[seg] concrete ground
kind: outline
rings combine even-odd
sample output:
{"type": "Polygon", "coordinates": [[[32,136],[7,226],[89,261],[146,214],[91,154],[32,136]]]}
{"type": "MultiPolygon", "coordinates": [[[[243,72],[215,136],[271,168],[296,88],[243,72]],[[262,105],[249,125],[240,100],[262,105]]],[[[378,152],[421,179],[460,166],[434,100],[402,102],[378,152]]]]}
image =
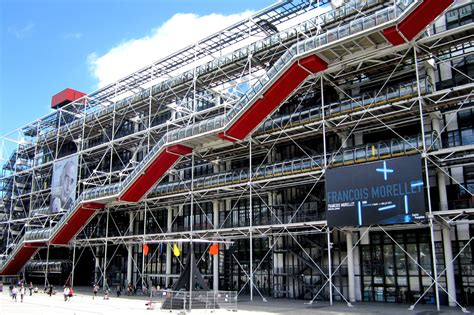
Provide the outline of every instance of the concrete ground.
{"type": "MultiPolygon", "coordinates": [[[[8,292],[8,288],[3,288],[7,290],[0,293],[0,315],[14,315],[18,314],[41,315],[88,315],[92,314],[101,315],[111,314],[115,315],[166,314],[179,314],[178,310],[172,312],[159,309],[159,305],[153,310],[146,310],[147,297],[141,296],[135,296],[131,297],[125,296],[118,298],[111,294],[110,300],[104,300],[102,294],[94,300],[88,288],[76,289],[76,294],[68,303],[63,300],[62,291],[51,297],[43,293],[38,293],[28,296],[28,290],[22,304],[19,297],[17,302],[12,301],[8,292]]],[[[421,315],[438,314],[434,305],[419,305],[412,311],[408,310],[408,304],[356,303],[351,309],[342,303],[335,303],[332,307],[326,302],[317,302],[312,305],[308,305],[299,300],[271,299],[264,303],[261,299],[255,299],[252,303],[245,297],[239,300],[237,314],[245,315],[250,314],[264,315],[277,314],[307,315],[316,314],[348,314],[352,315],[363,314],[388,314],[392,315],[405,314],[421,315]]],[[[194,310],[191,314],[233,314],[225,309],[214,312],[203,310],[194,310]]],[[[459,308],[442,307],[440,314],[462,314],[459,308]]]]}

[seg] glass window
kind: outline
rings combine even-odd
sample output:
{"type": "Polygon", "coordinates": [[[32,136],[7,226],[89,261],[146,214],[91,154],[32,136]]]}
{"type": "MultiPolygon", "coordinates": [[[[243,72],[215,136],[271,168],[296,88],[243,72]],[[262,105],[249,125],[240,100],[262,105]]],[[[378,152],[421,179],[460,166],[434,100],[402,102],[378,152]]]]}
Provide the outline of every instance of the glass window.
{"type": "Polygon", "coordinates": [[[461,131],[461,139],[462,145],[467,145],[474,144],[474,129],[466,129],[461,131]]]}

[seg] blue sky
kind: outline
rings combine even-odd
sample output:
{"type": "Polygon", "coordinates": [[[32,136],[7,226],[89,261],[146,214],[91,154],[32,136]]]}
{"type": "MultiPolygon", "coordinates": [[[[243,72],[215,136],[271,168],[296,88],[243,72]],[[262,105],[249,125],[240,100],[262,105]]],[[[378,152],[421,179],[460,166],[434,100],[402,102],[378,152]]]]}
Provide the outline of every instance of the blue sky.
{"type": "MultiPolygon", "coordinates": [[[[84,92],[92,92],[103,83],[104,72],[110,71],[110,62],[116,54],[108,53],[121,51],[131,43],[151,37],[155,31],[179,13],[193,13],[199,16],[204,16],[216,13],[225,16],[250,10],[255,11],[263,8],[275,2],[270,0],[242,0],[228,1],[206,0],[22,0],[0,0],[0,24],[1,28],[0,47],[0,136],[26,124],[50,112],[50,97],[68,86],[84,92]],[[95,61],[99,61],[95,70],[91,65],[95,61]]],[[[182,20],[174,19],[174,26],[182,20]]]]}

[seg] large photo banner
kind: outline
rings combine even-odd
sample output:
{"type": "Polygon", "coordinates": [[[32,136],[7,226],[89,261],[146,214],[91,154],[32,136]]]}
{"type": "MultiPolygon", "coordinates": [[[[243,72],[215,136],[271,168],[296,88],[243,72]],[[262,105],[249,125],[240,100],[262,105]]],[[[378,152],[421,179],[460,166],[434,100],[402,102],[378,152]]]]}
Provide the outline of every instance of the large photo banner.
{"type": "Polygon", "coordinates": [[[51,212],[55,213],[69,210],[69,209],[75,200],[76,196],[76,191],[78,167],[78,155],[75,155],[68,158],[60,160],[54,163],[53,168],[53,172],[50,207],[51,212]]]}
{"type": "Polygon", "coordinates": [[[326,181],[327,225],[333,227],[367,226],[375,224],[385,225],[407,223],[425,219],[425,207],[424,184],[421,167],[421,158],[419,154],[413,156],[396,158],[364,164],[335,168],[327,170],[326,181]]]}

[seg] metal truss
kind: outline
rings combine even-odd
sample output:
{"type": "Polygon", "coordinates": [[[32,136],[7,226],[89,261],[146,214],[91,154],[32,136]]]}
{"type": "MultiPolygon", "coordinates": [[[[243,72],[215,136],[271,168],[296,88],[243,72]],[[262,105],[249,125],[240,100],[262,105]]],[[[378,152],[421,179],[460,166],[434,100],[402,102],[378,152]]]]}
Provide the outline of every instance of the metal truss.
{"type": "MultiPolygon", "coordinates": [[[[427,221],[419,224],[391,227],[395,229],[430,227],[432,254],[432,271],[422,267],[415,257],[408,256],[431,280],[431,284],[413,305],[412,310],[433,286],[439,311],[439,289],[448,294],[461,309],[465,310],[439,281],[473,238],[438,272],[435,249],[435,234],[441,228],[458,224],[472,224],[473,209],[441,209],[435,212],[430,194],[430,174],[439,171],[472,198],[474,194],[447,170],[452,166],[473,165],[472,146],[438,147],[450,123],[449,119],[440,130],[424,130],[431,116],[439,112],[455,114],[474,105],[474,79],[451,64],[462,51],[472,55],[472,23],[448,30],[445,26],[431,27],[421,38],[399,46],[387,45],[382,29],[366,36],[349,36],[333,47],[317,53],[332,65],[324,74],[311,75],[284,102],[291,109],[284,113],[275,112],[244,140],[235,144],[206,137],[190,140],[198,147],[191,155],[183,158],[168,174],[168,181],[158,184],[139,204],[112,202],[73,239],[73,271],[69,280],[73,285],[75,268],[87,248],[98,262],[95,281],[106,287],[107,271],[117,252],[125,247],[129,251],[130,263],[144,287],[150,262],[158,257],[156,248],[149,257],[130,255],[132,247],[138,248],[144,244],[166,244],[166,254],[171,256],[171,244],[182,242],[220,242],[226,244],[239,240],[249,240],[249,265],[233,253],[232,258],[247,279],[239,290],[241,296],[248,286],[251,301],[255,292],[266,301],[254,279],[265,260],[272,260],[273,251],[282,239],[291,239],[324,280],[318,291],[312,293],[311,304],[327,290],[331,306],[335,295],[351,306],[351,301],[332,280],[368,231],[381,230],[403,251],[408,254],[382,226],[341,231],[362,232],[357,241],[349,246],[347,254],[333,269],[331,253],[335,229],[328,227],[325,218],[304,218],[303,207],[325,180],[327,168],[370,161],[372,156],[358,162],[355,153],[352,160],[344,160],[344,153],[357,150],[354,138],[361,132],[386,131],[407,148],[402,154],[421,153],[428,195],[427,221]],[[286,219],[279,214],[274,198],[275,191],[303,186],[307,191],[286,219]],[[291,145],[310,166],[277,172],[276,149],[282,145],[291,145]],[[436,88],[434,77],[425,65],[431,63],[452,69],[466,82],[447,88],[436,88]],[[299,234],[325,238],[327,266],[313,257],[306,247],[298,241],[299,234]],[[233,173],[232,161],[249,161],[239,172],[246,175],[221,183],[204,185],[206,174],[210,182],[221,174],[233,173]],[[228,226],[241,202],[248,199],[249,222],[240,226],[228,226]],[[268,248],[258,264],[253,258],[253,244],[255,239],[269,239],[268,248]],[[399,132],[397,127],[419,125],[419,144],[399,132]],[[131,213],[130,222],[143,221],[142,231],[137,233],[131,223],[124,231],[119,222],[122,213],[131,213]],[[253,204],[257,200],[269,214],[267,222],[255,222],[253,204]],[[185,207],[189,207],[189,222],[186,230],[172,230],[185,207]],[[211,201],[218,213],[223,209],[229,213],[221,220],[204,209],[203,204],[211,201]],[[322,141],[322,149],[317,153],[302,142],[306,137],[322,141]],[[371,89],[365,93],[354,93],[346,88],[365,84],[369,79],[371,89]],[[202,166],[213,166],[213,171],[197,177],[196,170],[202,166]],[[328,149],[329,140],[336,135],[341,141],[335,150],[328,149]],[[325,103],[326,93],[338,93],[338,101],[325,103]],[[197,213],[206,219],[197,228],[193,221],[197,213]],[[167,210],[170,214],[164,224],[157,213],[167,210]],[[105,216],[105,235],[98,232],[105,216]],[[146,231],[150,220],[157,231],[146,231]],[[309,99],[317,100],[317,104],[305,105],[309,99]],[[103,256],[98,258],[98,248],[103,248],[103,256]],[[400,82],[396,89],[393,82],[400,82]]],[[[79,154],[79,180],[77,194],[94,187],[104,187],[122,182],[168,132],[195,125],[231,111],[250,88],[255,85],[291,46],[355,21],[389,6],[388,1],[348,1],[343,9],[327,10],[323,1],[281,1],[234,25],[64,107],[2,138],[2,151],[14,144],[17,148],[7,160],[1,177],[2,191],[0,206],[9,217],[0,221],[1,232],[6,235],[5,254],[9,253],[8,247],[19,242],[23,234],[35,228],[50,228],[63,214],[49,214],[50,180],[54,162],[71,154],[79,154]],[[30,189],[24,189],[24,183],[31,183],[30,189]]],[[[49,264],[49,242],[45,257],[38,257],[49,264]]],[[[204,250],[198,262],[206,259],[204,250]]],[[[45,285],[49,281],[46,268],[45,285]]]]}

